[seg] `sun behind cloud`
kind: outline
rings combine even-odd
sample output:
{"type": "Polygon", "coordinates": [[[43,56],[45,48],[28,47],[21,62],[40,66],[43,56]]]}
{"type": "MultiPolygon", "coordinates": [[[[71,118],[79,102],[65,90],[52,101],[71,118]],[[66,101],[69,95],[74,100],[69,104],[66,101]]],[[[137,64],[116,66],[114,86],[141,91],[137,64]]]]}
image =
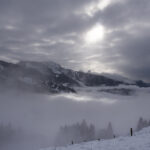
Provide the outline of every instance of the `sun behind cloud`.
{"type": "Polygon", "coordinates": [[[104,39],[105,31],[104,27],[100,24],[99,24],[95,25],[95,26],[85,33],[84,38],[85,42],[88,44],[94,44],[104,39]]]}

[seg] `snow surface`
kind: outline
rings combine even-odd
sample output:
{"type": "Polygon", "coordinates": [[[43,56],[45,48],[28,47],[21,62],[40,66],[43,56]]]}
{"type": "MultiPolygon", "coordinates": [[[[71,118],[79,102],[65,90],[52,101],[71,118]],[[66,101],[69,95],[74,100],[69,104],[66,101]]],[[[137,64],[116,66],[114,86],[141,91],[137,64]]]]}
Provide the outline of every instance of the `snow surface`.
{"type": "Polygon", "coordinates": [[[119,137],[115,139],[108,140],[104,140],[88,142],[84,142],[80,144],[69,145],[65,147],[54,147],[43,149],[40,150],[150,150],[150,127],[146,128],[145,128],[139,132],[136,132],[132,137],[130,136],[123,137],[119,137]]]}

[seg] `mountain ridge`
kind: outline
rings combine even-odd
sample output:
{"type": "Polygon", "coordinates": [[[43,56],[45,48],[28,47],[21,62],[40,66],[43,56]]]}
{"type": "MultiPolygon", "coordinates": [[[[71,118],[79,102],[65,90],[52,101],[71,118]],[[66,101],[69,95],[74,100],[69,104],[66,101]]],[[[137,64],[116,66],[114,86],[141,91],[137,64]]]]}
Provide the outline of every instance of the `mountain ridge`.
{"type": "Polygon", "coordinates": [[[50,61],[45,62],[27,61],[22,61],[15,64],[13,63],[9,63],[4,61],[0,61],[0,84],[1,82],[2,87],[11,88],[23,89],[24,90],[40,92],[56,93],[63,92],[71,92],[76,93],[76,91],[73,87],[82,87],[86,86],[90,87],[101,86],[103,85],[108,86],[115,87],[122,84],[125,85],[134,85],[140,87],[150,87],[150,84],[148,83],[143,82],[142,80],[134,81],[130,83],[129,83],[125,81],[121,81],[119,78],[118,80],[105,75],[101,74],[88,73],[80,71],[76,71],[69,69],[64,68],[60,65],[54,62],[50,61]]]}

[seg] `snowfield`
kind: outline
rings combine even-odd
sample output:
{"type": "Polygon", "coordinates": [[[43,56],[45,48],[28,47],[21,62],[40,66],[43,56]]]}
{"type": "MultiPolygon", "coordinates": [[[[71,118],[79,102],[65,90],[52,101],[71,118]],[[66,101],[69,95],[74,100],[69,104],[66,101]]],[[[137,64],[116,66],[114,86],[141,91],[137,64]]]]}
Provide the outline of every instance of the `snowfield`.
{"type": "Polygon", "coordinates": [[[98,141],[86,142],[79,144],[69,145],[65,147],[54,147],[43,149],[40,150],[150,150],[150,127],[146,128],[145,128],[138,132],[134,133],[135,134],[131,137],[132,136],[120,137],[114,139],[108,140],[102,140],[98,141]]]}

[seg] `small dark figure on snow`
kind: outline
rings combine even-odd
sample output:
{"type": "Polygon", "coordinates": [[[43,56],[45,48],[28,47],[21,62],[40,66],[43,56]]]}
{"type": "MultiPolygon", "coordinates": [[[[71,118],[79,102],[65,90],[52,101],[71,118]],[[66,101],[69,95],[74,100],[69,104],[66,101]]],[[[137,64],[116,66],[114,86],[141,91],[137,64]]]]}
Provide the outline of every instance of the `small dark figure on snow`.
{"type": "Polygon", "coordinates": [[[74,143],[72,140],[71,144],[73,145],[74,143]]]}
{"type": "Polygon", "coordinates": [[[130,128],[130,135],[133,136],[133,130],[134,129],[130,128]]]}

